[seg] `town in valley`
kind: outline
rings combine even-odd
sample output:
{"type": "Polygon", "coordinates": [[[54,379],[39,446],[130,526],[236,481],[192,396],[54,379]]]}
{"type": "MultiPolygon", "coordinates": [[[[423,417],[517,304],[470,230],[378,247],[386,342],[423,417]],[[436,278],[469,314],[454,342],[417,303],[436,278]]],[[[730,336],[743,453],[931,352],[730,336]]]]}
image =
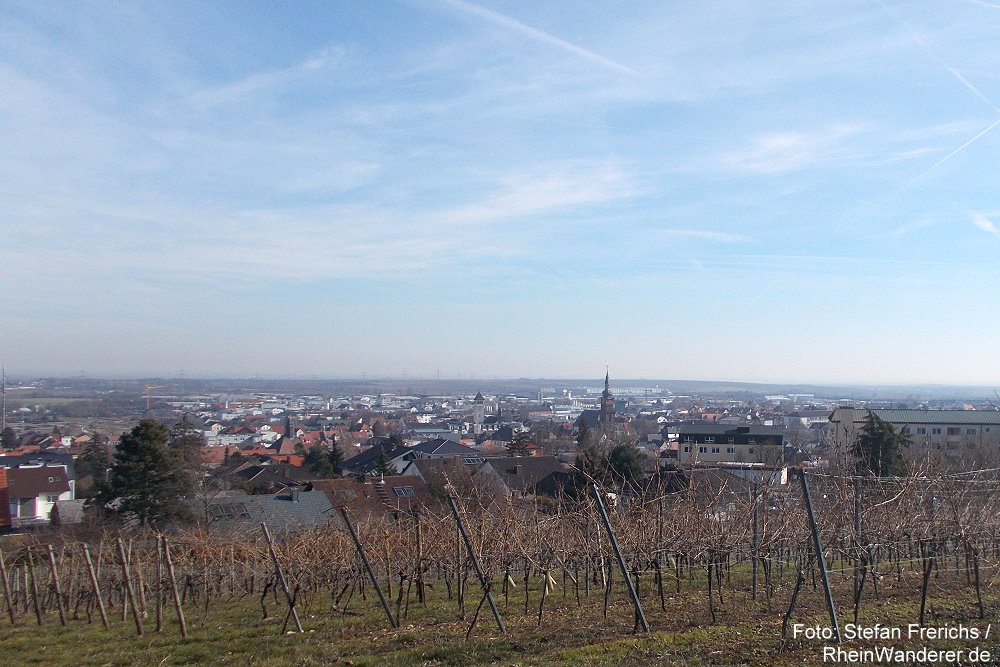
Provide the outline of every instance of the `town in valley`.
{"type": "Polygon", "coordinates": [[[792,469],[852,471],[858,463],[853,446],[872,415],[906,436],[906,473],[989,469],[1000,451],[1000,410],[987,391],[955,388],[951,399],[944,388],[881,388],[792,387],[788,388],[718,383],[618,381],[608,372],[602,381],[500,380],[482,382],[429,380],[332,381],[306,380],[129,380],[5,378],[4,413],[0,523],[8,532],[46,530],[105,519],[118,513],[133,521],[170,522],[212,530],[238,530],[266,520],[281,528],[316,527],[335,520],[337,507],[389,516],[403,509],[443,503],[448,494],[495,502],[511,500],[551,506],[579,494],[581,482],[602,481],[620,504],[653,488],[682,491],[697,483],[738,495],[761,483],[787,489],[792,469]],[[157,499],[160,505],[129,516],[112,492],[118,445],[143,420],[162,424],[169,444],[182,442],[185,482],[164,491],[177,497],[157,499]]]}

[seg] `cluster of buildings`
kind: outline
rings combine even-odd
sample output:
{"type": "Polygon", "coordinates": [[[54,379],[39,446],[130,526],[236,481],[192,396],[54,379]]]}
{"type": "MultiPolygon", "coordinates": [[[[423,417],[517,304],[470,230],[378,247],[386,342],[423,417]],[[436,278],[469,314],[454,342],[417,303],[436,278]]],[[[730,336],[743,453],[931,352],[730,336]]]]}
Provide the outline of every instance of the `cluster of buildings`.
{"type": "MultiPolygon", "coordinates": [[[[807,395],[719,398],[680,396],[659,387],[613,388],[608,374],[601,389],[548,387],[531,396],[509,394],[439,395],[286,396],[265,394],[168,397],[161,402],[171,411],[154,415],[169,424],[184,416],[203,438],[204,479],[215,481],[191,510],[202,523],[224,525],[257,520],[305,525],[332,519],[339,507],[394,512],[456,492],[524,499],[559,495],[573,475],[581,430],[590,429],[607,443],[635,442],[650,477],[668,470],[712,469],[743,480],[766,478],[783,483],[787,464],[828,465],[845,460],[870,411],[908,433],[915,446],[913,456],[984,465],[1000,452],[1000,412],[990,406],[965,405],[949,410],[913,409],[876,404],[853,408],[807,395]],[[313,462],[336,449],[339,475],[318,474],[313,462]]],[[[117,435],[52,433],[22,432],[0,459],[0,527],[21,527],[51,522],[72,523],[82,517],[83,501],[77,497],[78,482],[93,489],[94,479],[77,479],[75,461],[89,447],[97,445],[113,452],[117,435]]]]}

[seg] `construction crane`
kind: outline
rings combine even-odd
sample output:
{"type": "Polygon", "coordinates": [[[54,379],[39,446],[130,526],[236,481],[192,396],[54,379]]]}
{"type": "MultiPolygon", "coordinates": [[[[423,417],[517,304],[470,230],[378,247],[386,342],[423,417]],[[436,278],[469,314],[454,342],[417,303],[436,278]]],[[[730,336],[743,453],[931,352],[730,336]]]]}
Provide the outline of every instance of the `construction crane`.
{"type": "Polygon", "coordinates": [[[146,414],[150,413],[151,407],[151,401],[152,397],[151,390],[159,388],[164,388],[163,386],[155,385],[145,385],[146,399],[146,414]]]}

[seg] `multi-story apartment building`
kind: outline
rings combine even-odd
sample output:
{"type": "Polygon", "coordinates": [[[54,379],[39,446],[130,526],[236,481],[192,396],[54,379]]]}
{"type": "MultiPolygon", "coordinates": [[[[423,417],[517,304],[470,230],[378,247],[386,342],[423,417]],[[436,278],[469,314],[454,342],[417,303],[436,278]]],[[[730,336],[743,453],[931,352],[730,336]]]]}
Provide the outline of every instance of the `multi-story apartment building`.
{"type": "Polygon", "coordinates": [[[694,463],[707,464],[730,463],[761,463],[769,465],[780,465],[783,460],[783,429],[778,426],[718,424],[681,424],[678,428],[678,464],[683,466],[694,463]]]}
{"type": "MultiPolygon", "coordinates": [[[[898,432],[904,430],[913,444],[907,454],[912,461],[944,462],[953,467],[972,467],[1000,462],[1000,411],[956,410],[872,409],[872,413],[880,419],[893,424],[898,432]]],[[[868,416],[869,409],[842,407],[834,410],[830,417],[830,433],[834,456],[845,462],[851,446],[856,440],[868,416]]]]}

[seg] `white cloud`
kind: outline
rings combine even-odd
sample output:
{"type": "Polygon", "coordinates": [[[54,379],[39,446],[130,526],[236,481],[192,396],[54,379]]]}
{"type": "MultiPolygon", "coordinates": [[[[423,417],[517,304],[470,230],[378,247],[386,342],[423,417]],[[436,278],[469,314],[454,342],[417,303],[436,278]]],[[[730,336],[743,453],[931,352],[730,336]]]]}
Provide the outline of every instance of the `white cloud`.
{"type": "Polygon", "coordinates": [[[980,213],[973,214],[973,224],[982,231],[996,235],[1000,234],[1000,229],[997,228],[993,221],[992,221],[984,215],[980,213]]]}
{"type": "Polygon", "coordinates": [[[299,62],[285,68],[254,73],[238,81],[197,91],[189,97],[189,101],[195,108],[206,108],[242,102],[249,96],[279,90],[285,86],[299,84],[313,77],[327,73],[343,58],[344,52],[340,47],[329,47],[316,53],[309,55],[299,62]]]}
{"type": "Polygon", "coordinates": [[[722,155],[723,164],[734,170],[766,174],[772,174],[856,162],[859,158],[858,152],[849,146],[848,141],[860,133],[860,127],[853,125],[837,125],[825,130],[813,132],[787,131],[767,133],[756,138],[750,148],[722,155]]]}
{"type": "Polygon", "coordinates": [[[442,220],[457,223],[475,223],[516,219],[531,215],[588,204],[596,204],[633,195],[635,190],[628,177],[617,168],[609,165],[567,164],[556,163],[536,166],[502,175],[497,180],[498,186],[479,202],[451,209],[436,217],[442,220]]]}
{"type": "Polygon", "coordinates": [[[659,234],[677,237],[684,237],[723,242],[729,243],[744,242],[752,240],[748,237],[743,235],[709,230],[683,229],[663,229],[658,231],[659,234]]]}

